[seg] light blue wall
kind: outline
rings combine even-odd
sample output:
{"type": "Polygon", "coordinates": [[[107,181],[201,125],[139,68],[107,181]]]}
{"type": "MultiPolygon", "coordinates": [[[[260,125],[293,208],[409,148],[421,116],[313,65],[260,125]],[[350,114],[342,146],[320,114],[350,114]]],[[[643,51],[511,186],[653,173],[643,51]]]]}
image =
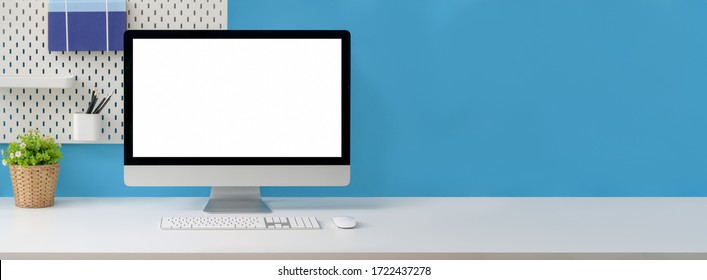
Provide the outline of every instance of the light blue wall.
{"type": "MultiPolygon", "coordinates": [[[[302,189],[266,189],[266,195],[345,196],[707,196],[707,70],[707,1],[627,0],[482,0],[229,0],[229,29],[346,29],[352,31],[352,185],[346,188],[302,189]]],[[[122,182],[122,145],[66,145],[58,194],[68,196],[206,195],[205,189],[127,189],[122,182]]],[[[6,167],[0,171],[0,195],[11,195],[6,167]]]]}

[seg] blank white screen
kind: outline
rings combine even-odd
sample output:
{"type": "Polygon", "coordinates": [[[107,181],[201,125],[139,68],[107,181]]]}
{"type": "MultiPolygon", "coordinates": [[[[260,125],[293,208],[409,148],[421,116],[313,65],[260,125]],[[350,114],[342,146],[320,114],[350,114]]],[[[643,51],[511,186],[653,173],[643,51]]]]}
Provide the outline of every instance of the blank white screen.
{"type": "Polygon", "coordinates": [[[341,39],[133,39],[133,157],[342,157],[341,43],[341,39]]]}

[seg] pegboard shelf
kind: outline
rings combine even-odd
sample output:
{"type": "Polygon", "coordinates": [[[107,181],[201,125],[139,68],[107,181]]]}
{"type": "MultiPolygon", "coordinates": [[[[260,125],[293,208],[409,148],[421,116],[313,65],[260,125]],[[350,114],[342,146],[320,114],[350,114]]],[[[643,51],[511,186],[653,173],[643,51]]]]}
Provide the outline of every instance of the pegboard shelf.
{"type": "Polygon", "coordinates": [[[0,75],[0,87],[5,88],[57,88],[62,89],[72,88],[76,79],[76,75],[0,75]]]}
{"type": "MultiPolygon", "coordinates": [[[[48,51],[48,0],[0,0],[0,75],[47,75],[62,76],[75,75],[72,87],[64,88],[0,87],[0,144],[16,140],[17,136],[31,129],[36,129],[62,143],[91,144],[120,144],[124,141],[123,96],[123,51],[48,51]],[[112,99],[101,113],[103,124],[99,141],[77,142],[73,136],[73,114],[83,112],[94,88],[102,97],[114,92],[112,99]]],[[[127,29],[225,29],[227,25],[227,0],[127,0],[127,29]]]]}

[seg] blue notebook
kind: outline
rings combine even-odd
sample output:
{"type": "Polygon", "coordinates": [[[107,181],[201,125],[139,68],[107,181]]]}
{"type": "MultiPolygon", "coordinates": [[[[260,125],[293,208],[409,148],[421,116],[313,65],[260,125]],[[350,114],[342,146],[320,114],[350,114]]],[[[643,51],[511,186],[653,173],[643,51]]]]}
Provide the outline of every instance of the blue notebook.
{"type": "Polygon", "coordinates": [[[49,51],[114,51],[123,50],[123,34],[127,27],[126,0],[49,0],[48,21],[48,43],[49,51]]]}

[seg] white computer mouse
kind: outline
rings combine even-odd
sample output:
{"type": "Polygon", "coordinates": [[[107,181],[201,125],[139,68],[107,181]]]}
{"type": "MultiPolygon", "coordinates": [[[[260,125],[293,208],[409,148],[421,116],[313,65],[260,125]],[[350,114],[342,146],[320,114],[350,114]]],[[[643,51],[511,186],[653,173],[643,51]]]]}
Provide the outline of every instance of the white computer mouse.
{"type": "Polygon", "coordinates": [[[356,221],[354,218],[347,216],[339,216],[331,218],[336,226],[343,229],[350,229],[355,227],[356,225],[356,221]]]}

